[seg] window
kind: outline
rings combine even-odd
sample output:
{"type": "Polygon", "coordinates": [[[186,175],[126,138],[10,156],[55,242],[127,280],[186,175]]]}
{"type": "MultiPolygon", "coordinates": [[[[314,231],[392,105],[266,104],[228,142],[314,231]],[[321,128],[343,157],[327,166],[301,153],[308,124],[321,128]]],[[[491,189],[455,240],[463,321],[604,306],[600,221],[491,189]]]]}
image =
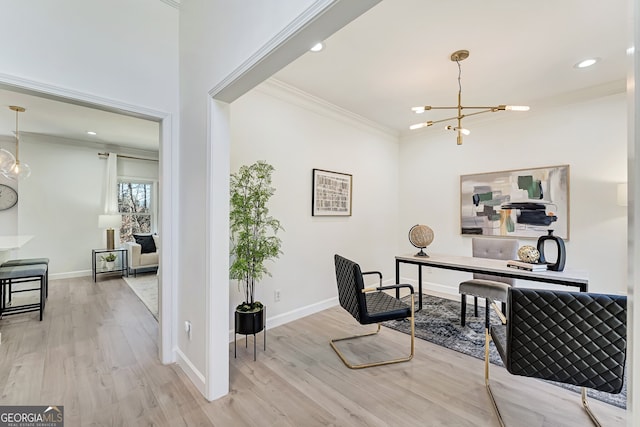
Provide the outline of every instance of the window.
{"type": "Polygon", "coordinates": [[[122,215],[122,224],[120,230],[120,242],[122,243],[134,240],[132,235],[135,233],[151,233],[155,220],[152,207],[153,197],[153,183],[149,182],[123,181],[118,181],[118,207],[119,211],[122,215]]]}

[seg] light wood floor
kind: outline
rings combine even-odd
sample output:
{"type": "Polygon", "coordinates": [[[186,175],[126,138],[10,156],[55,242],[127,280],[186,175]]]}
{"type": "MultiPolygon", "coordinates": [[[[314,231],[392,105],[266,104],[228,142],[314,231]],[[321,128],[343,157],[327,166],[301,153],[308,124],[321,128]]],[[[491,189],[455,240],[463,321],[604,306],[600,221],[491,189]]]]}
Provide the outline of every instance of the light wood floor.
{"type": "MultiPolygon", "coordinates": [[[[362,332],[363,328],[339,308],[334,308],[268,331],[266,352],[259,350],[257,362],[253,362],[251,339],[247,350],[239,340],[238,359],[233,359],[233,344],[229,345],[231,394],[215,402],[206,402],[177,366],[162,366],[157,359],[157,322],[121,279],[102,280],[94,285],[89,277],[76,279],[52,281],[44,321],[39,322],[35,313],[7,317],[1,320],[2,344],[0,348],[0,404],[64,405],[66,426],[422,426],[498,426],[484,387],[483,361],[416,339],[416,357],[411,362],[362,370],[348,370],[328,345],[328,339],[362,332]]],[[[494,392],[508,426],[589,426],[589,421],[582,409],[577,394],[537,380],[511,376],[503,368],[492,367],[494,392]]],[[[380,335],[364,342],[356,349],[370,359],[401,354],[408,349],[408,335],[383,328],[380,335]]],[[[591,405],[605,426],[625,426],[626,411],[592,400],[591,405]]],[[[342,344],[347,352],[354,345],[342,344]]]]}

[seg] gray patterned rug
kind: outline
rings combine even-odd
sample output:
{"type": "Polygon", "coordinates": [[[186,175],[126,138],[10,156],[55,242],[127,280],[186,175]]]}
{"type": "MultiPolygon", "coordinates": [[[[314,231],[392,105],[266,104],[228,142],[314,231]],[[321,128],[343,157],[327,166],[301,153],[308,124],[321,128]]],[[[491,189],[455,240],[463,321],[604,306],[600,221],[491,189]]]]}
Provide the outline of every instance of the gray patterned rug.
{"type": "MultiPolygon", "coordinates": [[[[464,328],[460,326],[460,302],[424,294],[422,295],[423,311],[416,312],[415,325],[415,336],[436,344],[480,359],[484,359],[484,320],[485,312],[483,304],[479,307],[478,317],[473,317],[473,300],[469,296],[467,306],[466,324],[464,328]]],[[[614,405],[621,408],[626,408],[626,380],[621,394],[612,394],[592,390],[588,390],[589,397],[614,405]]],[[[382,324],[385,326],[406,333],[410,333],[409,321],[389,321],[382,324]]],[[[492,342],[490,349],[490,362],[496,365],[503,366],[499,355],[492,342]]],[[[580,388],[566,384],[552,383],[561,387],[580,393],[580,388]]],[[[500,324],[497,314],[491,309],[491,324],[500,324]]],[[[408,296],[403,299],[408,301],[408,296]]]]}

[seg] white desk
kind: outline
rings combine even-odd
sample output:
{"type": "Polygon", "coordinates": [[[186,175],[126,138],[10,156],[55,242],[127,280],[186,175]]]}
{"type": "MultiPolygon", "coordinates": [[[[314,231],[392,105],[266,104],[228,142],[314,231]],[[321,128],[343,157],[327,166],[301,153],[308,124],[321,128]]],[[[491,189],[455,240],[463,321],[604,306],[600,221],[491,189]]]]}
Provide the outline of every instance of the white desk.
{"type": "MultiPolygon", "coordinates": [[[[586,292],[588,288],[588,275],[586,271],[566,269],[562,272],[552,271],[543,271],[535,272],[507,267],[507,261],[483,258],[434,254],[430,254],[429,257],[419,257],[412,255],[404,255],[396,256],[396,285],[400,282],[400,263],[418,265],[418,277],[419,293],[422,294],[422,270],[423,266],[475,273],[490,274],[498,276],[571,286],[579,288],[580,292],[586,292]]],[[[420,297],[419,302],[419,310],[423,308],[420,297]]],[[[399,297],[398,290],[395,296],[399,297]]]]}
{"type": "Polygon", "coordinates": [[[20,248],[30,241],[34,237],[31,235],[15,235],[11,236],[0,236],[0,264],[8,259],[12,250],[15,250],[20,248]]]}

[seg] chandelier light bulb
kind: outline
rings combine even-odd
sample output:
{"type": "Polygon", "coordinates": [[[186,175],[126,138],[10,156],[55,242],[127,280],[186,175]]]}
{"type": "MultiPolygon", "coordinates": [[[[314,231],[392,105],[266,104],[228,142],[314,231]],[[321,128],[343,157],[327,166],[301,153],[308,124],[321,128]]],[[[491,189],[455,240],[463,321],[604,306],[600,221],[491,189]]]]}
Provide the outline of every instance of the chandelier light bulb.
{"type": "Polygon", "coordinates": [[[421,106],[423,107],[413,107],[412,110],[413,111],[417,114],[421,114],[425,112],[425,107],[421,106]]]}
{"type": "Polygon", "coordinates": [[[508,105],[505,108],[506,110],[511,111],[529,111],[531,107],[527,106],[508,105]]]}
{"type": "Polygon", "coordinates": [[[419,129],[425,127],[432,126],[434,122],[432,121],[428,121],[426,122],[420,123],[412,125],[408,128],[411,130],[414,130],[419,129]]]}

